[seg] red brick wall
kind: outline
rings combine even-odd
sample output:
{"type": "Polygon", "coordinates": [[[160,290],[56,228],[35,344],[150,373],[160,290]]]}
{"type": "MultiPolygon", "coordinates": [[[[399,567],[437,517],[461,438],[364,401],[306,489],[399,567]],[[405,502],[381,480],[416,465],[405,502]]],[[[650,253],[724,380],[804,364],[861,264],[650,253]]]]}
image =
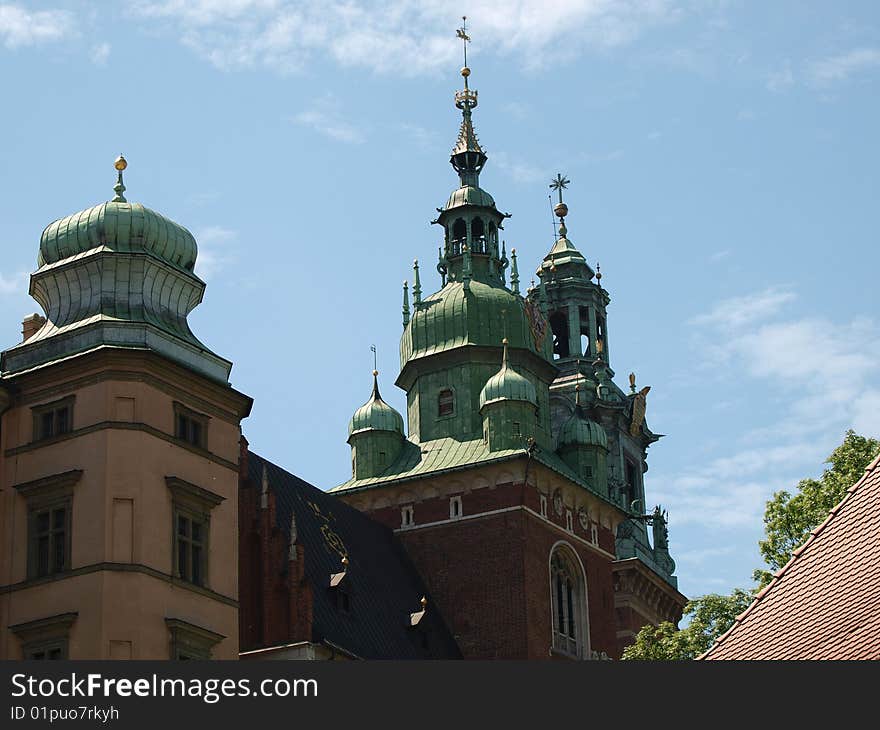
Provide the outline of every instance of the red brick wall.
{"type": "MultiPolygon", "coordinates": [[[[618,656],[610,558],[580,543],[564,530],[566,515],[558,516],[548,504],[548,517],[557,527],[521,509],[470,519],[449,521],[449,495],[414,503],[415,528],[397,533],[455,636],[465,657],[478,659],[501,658],[514,659],[549,658],[552,639],[549,562],[552,546],[562,539],[575,550],[586,570],[591,649],[618,656]],[[418,525],[442,521],[446,523],[418,529],[418,525]]],[[[537,490],[512,484],[477,490],[461,496],[464,517],[525,504],[539,514],[540,502],[537,490]]],[[[370,515],[393,528],[400,528],[400,506],[378,509],[370,515]]],[[[599,545],[608,552],[614,552],[614,538],[610,530],[599,527],[599,545]]],[[[582,529],[575,513],[573,520],[574,534],[589,541],[589,529],[582,529]]]]}

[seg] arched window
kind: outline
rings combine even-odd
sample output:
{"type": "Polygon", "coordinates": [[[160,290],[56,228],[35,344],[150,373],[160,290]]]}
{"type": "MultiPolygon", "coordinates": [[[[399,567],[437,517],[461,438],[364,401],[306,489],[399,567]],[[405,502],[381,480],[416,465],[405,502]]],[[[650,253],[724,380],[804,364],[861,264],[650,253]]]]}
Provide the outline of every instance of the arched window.
{"type": "Polygon", "coordinates": [[[467,229],[465,221],[460,218],[455,220],[452,227],[451,241],[452,245],[452,255],[460,255],[462,252],[462,247],[466,241],[467,233],[467,229]]]}
{"type": "Polygon", "coordinates": [[[454,411],[454,395],[452,390],[448,389],[442,389],[438,396],[438,416],[444,416],[451,415],[454,411]]]}
{"type": "Polygon", "coordinates": [[[553,630],[552,646],[554,650],[573,657],[582,658],[587,657],[588,645],[588,629],[585,579],[579,562],[571,549],[561,543],[552,551],[550,563],[551,595],[553,630]]]}
{"type": "Polygon", "coordinates": [[[557,311],[550,315],[549,321],[553,338],[553,355],[554,359],[566,358],[570,356],[569,343],[569,332],[568,319],[565,312],[557,311]]]}
{"type": "Polygon", "coordinates": [[[471,232],[473,244],[473,251],[476,253],[487,253],[488,249],[485,232],[485,228],[483,220],[480,218],[476,218],[472,221],[471,228],[471,232]]]}

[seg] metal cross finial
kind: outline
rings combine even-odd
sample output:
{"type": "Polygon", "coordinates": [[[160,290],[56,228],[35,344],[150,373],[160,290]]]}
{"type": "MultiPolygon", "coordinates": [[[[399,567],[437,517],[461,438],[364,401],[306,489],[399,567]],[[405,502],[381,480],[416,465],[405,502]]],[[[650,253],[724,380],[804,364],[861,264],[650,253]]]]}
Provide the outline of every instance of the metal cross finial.
{"type": "Polygon", "coordinates": [[[563,203],[562,191],[568,187],[570,180],[558,173],[555,179],[552,180],[550,184],[550,188],[557,191],[559,196],[559,204],[563,203]]]}
{"type": "Polygon", "coordinates": [[[463,23],[461,28],[456,30],[456,34],[458,38],[462,39],[463,44],[464,58],[464,67],[467,67],[467,43],[471,40],[466,31],[466,16],[462,16],[463,23]]]}
{"type": "Polygon", "coordinates": [[[374,362],[374,370],[377,370],[377,349],[375,345],[371,345],[370,349],[373,354],[374,362]]]}

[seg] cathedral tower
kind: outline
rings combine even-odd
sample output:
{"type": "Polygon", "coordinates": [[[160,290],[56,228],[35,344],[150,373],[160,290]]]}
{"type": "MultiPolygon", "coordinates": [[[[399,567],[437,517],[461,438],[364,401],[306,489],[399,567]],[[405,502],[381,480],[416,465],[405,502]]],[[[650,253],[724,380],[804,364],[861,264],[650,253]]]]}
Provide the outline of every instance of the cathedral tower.
{"type": "Polygon", "coordinates": [[[238,658],[238,465],[240,422],[250,411],[251,400],[228,385],[231,363],[210,351],[190,330],[186,316],[201,300],[206,286],[194,273],[198,246],[190,231],[124,196],[123,172],[127,162],[120,156],[115,165],[118,175],[113,199],[49,224],[41,236],[37,271],[31,275],[30,292],[46,313],[26,318],[23,341],[2,353],[0,365],[0,519],[0,655],[4,658],[140,658],[238,658]]]}
{"type": "MultiPolygon", "coordinates": [[[[378,390],[351,422],[370,425],[349,431],[353,451],[352,478],[332,491],[342,499],[395,529],[467,658],[591,658],[620,655],[615,589],[618,527],[630,523],[630,503],[607,478],[619,448],[607,415],[594,407],[598,400],[607,401],[613,414],[626,407],[627,398],[615,388],[608,365],[604,315],[608,299],[585,260],[567,240],[563,225],[559,241],[546,259],[546,280],[525,298],[520,292],[517,256],[500,237],[507,217],[479,182],[488,159],[476,135],[473,117],[478,98],[466,63],[461,72],[465,87],[454,96],[462,118],[450,161],[459,181],[434,222],[441,230],[438,265],[439,290],[423,296],[421,271],[416,261],[411,288],[404,283],[399,385],[407,394],[407,437],[398,434],[395,416],[386,405],[374,419],[378,390]],[[568,405],[566,384],[579,382],[585,391],[568,405]],[[362,443],[355,438],[369,438],[370,466],[361,469],[362,443]],[[580,332],[592,341],[599,332],[601,344],[581,349],[580,332]],[[563,277],[572,281],[573,301],[559,286],[563,277]],[[593,369],[576,364],[595,354],[593,369]],[[383,452],[388,464],[374,457],[383,452]]],[[[672,597],[663,617],[677,621],[684,598],[668,585],[672,597]]],[[[458,32],[466,47],[469,39],[463,26],[458,32]]]]}

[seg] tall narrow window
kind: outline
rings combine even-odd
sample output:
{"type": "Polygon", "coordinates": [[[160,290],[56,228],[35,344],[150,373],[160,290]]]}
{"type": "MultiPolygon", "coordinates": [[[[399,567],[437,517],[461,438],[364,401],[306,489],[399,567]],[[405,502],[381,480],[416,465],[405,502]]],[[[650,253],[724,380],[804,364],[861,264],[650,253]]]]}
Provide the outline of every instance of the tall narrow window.
{"type": "Polygon", "coordinates": [[[452,227],[451,241],[452,255],[455,256],[462,254],[462,248],[466,241],[467,233],[467,227],[465,221],[459,218],[454,223],[452,227]]]}
{"type": "Polygon", "coordinates": [[[462,517],[462,499],[460,495],[458,496],[454,496],[450,498],[450,519],[456,519],[462,517]]]}
{"type": "Polygon", "coordinates": [[[173,514],[173,576],[198,586],[208,585],[210,537],[210,511],[225,499],[219,495],[175,477],[166,477],[166,483],[172,494],[173,514]]]}
{"type": "Polygon", "coordinates": [[[520,422],[513,421],[512,424],[512,433],[514,437],[521,437],[521,426],[520,422]]]}
{"type": "Polygon", "coordinates": [[[471,224],[471,230],[474,253],[487,253],[488,251],[484,224],[482,218],[475,218],[471,224]]]}
{"type": "Polygon", "coordinates": [[[585,656],[587,648],[586,607],[586,586],[583,574],[570,549],[561,545],[552,554],[550,567],[553,626],[553,649],[569,656],[579,658],[585,656]]]}
{"type": "Polygon", "coordinates": [[[414,526],[414,519],[413,506],[408,505],[401,508],[401,526],[405,527],[414,526]]]}
{"type": "Polygon", "coordinates": [[[438,416],[443,416],[452,415],[454,411],[454,395],[452,389],[442,389],[438,396],[438,416]]]}
{"type": "Polygon", "coordinates": [[[569,330],[567,312],[557,311],[550,315],[549,321],[553,338],[553,353],[554,359],[566,358],[570,356],[569,341],[569,330]]]}

